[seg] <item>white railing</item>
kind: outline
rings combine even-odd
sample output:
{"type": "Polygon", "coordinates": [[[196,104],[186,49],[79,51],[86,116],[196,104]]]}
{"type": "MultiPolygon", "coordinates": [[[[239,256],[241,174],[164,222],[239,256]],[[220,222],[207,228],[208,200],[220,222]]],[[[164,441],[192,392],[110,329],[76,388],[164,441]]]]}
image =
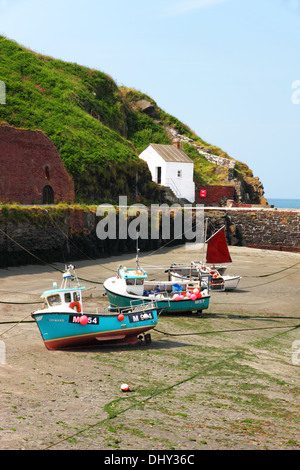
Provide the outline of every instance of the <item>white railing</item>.
{"type": "Polygon", "coordinates": [[[177,198],[182,198],[181,193],[180,191],[173,180],[174,179],[168,178],[166,180],[166,186],[170,187],[172,191],[173,191],[177,198]]]}

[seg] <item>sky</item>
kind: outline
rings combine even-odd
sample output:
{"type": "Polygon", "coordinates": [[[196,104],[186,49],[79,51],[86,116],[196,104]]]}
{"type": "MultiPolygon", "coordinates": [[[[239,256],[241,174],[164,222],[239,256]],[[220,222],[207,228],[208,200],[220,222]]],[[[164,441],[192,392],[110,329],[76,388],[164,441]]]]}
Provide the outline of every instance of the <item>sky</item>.
{"type": "Polygon", "coordinates": [[[50,0],[0,0],[0,34],[36,52],[103,71],[112,77],[118,84],[137,89],[153,98],[160,108],[182,121],[204,140],[223,149],[232,157],[247,164],[263,184],[266,198],[300,198],[300,0],[126,0],[50,0]]]}

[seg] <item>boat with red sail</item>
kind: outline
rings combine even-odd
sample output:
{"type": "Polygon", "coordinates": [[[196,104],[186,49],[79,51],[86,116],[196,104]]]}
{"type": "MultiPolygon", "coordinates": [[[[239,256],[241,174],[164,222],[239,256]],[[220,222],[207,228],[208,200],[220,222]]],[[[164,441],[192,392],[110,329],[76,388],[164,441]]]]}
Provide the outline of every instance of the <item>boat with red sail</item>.
{"type": "Polygon", "coordinates": [[[237,288],[241,278],[241,276],[235,275],[233,276],[224,274],[226,267],[224,264],[230,264],[232,261],[229,251],[224,227],[222,227],[217,231],[204,243],[207,247],[206,254],[206,263],[202,261],[193,261],[188,265],[177,264],[175,263],[171,265],[167,272],[168,272],[169,280],[175,281],[181,279],[199,279],[202,274],[209,274],[210,289],[216,291],[233,290],[237,288]]]}

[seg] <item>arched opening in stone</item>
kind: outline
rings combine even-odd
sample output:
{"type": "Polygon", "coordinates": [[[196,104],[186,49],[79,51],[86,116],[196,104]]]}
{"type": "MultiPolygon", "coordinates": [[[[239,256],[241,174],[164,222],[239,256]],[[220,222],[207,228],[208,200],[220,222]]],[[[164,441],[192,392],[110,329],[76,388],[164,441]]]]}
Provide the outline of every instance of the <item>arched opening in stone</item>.
{"type": "Polygon", "coordinates": [[[43,204],[49,204],[54,203],[54,192],[51,186],[48,185],[43,188],[43,204]]]}

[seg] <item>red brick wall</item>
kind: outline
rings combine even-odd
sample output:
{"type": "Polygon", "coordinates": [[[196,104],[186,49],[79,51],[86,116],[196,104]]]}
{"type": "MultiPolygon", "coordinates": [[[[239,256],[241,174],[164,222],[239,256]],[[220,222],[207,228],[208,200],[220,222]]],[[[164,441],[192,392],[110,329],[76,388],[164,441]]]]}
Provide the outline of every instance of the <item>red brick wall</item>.
{"type": "Polygon", "coordinates": [[[196,193],[195,202],[199,204],[210,205],[220,205],[222,198],[230,199],[234,199],[235,193],[235,188],[232,186],[207,185],[206,185],[202,185],[196,188],[196,193]],[[206,197],[201,197],[199,193],[206,192],[206,197]]]}
{"type": "Polygon", "coordinates": [[[70,202],[74,201],[74,184],[72,179],[67,172],[55,147],[47,136],[41,132],[14,128],[9,126],[0,126],[0,202],[17,202],[23,204],[30,204],[34,203],[41,204],[43,201],[43,189],[46,185],[50,185],[54,192],[54,203],[61,202],[70,202]],[[47,179],[45,171],[46,166],[49,167],[49,178],[47,179]]]}

